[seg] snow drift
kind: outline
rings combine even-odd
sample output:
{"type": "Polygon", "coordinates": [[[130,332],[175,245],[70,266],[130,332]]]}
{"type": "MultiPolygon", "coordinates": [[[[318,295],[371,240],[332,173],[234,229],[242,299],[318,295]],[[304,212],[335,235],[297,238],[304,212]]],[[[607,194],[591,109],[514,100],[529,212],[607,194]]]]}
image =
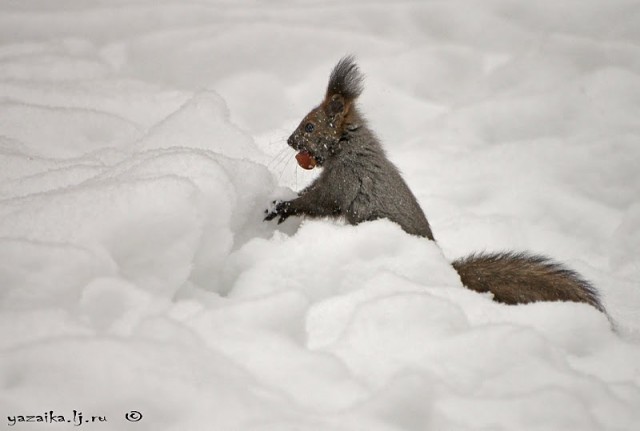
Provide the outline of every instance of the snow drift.
{"type": "Polygon", "coordinates": [[[0,416],[20,429],[65,429],[72,425],[19,422],[20,417],[83,413],[87,429],[215,430],[633,429],[640,421],[640,323],[639,208],[640,66],[638,59],[637,5],[633,2],[540,2],[525,5],[505,0],[379,4],[375,2],[242,4],[220,1],[193,3],[136,1],[111,3],[67,0],[52,7],[37,1],[4,4],[0,9],[0,416]],[[362,107],[428,215],[439,244],[407,235],[385,219],[352,227],[338,222],[289,220],[281,226],[261,221],[270,202],[305,186],[315,174],[297,170],[285,138],[302,116],[321,99],[329,70],[346,51],[357,53],[367,78],[362,107]],[[595,283],[619,331],[613,332],[607,317],[586,304],[544,303],[510,307],[465,289],[448,262],[459,255],[480,250],[527,249],[563,260],[595,283]],[[108,421],[91,424],[94,414],[108,421]]]}

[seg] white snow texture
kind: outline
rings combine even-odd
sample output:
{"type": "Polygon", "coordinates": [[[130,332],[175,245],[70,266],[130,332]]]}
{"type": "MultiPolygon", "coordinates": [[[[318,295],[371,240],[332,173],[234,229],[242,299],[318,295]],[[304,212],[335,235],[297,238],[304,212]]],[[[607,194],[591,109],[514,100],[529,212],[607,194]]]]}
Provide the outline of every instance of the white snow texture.
{"type": "Polygon", "coordinates": [[[0,425],[23,430],[70,429],[76,424],[22,422],[82,412],[87,430],[327,431],[332,430],[639,430],[640,419],[640,2],[591,0],[321,1],[22,0],[0,3],[0,425]],[[299,169],[285,140],[304,115],[322,99],[330,70],[341,56],[354,53],[367,79],[359,105],[426,212],[438,243],[410,236],[385,219],[350,227],[339,221],[290,219],[282,225],[261,221],[272,200],[291,197],[319,172],[299,169]],[[449,261],[475,251],[527,250],[560,260],[594,283],[613,322],[589,305],[557,302],[506,307],[463,287],[449,261]],[[124,418],[132,409],[143,415],[137,423],[124,418]]]}

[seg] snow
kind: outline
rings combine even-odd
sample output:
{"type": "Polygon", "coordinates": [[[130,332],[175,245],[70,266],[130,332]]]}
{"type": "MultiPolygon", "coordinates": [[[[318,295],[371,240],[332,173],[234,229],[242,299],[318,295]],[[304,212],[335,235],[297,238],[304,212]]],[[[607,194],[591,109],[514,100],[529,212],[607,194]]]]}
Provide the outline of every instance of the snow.
{"type": "MultiPolygon", "coordinates": [[[[333,2],[130,1],[26,0],[0,4],[0,420],[50,412],[71,417],[74,410],[107,418],[107,423],[84,423],[84,429],[142,430],[542,430],[633,430],[640,424],[640,145],[640,6],[639,2],[468,0],[445,2],[333,2]],[[321,100],[331,67],[346,53],[355,53],[367,78],[360,106],[425,210],[438,244],[408,235],[386,219],[350,227],[338,221],[288,219],[282,226],[261,221],[272,200],[290,198],[318,173],[298,168],[285,140],[304,115],[321,100]],[[596,284],[611,319],[585,304],[551,302],[509,307],[464,288],[449,261],[474,251],[514,249],[546,254],[568,264],[596,284]],[[126,412],[141,411],[140,422],[127,422],[126,412]]],[[[66,429],[72,424],[15,423],[18,429],[66,429]]]]}

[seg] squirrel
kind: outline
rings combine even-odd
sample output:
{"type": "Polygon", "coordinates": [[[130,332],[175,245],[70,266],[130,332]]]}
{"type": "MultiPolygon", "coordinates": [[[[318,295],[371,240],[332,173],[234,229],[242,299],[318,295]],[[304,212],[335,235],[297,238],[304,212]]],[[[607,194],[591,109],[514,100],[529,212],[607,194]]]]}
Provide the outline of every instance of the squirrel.
{"type": "MultiPolygon", "coordinates": [[[[290,216],[298,216],[342,218],[352,225],[385,217],[398,224],[407,233],[435,241],[431,228],[422,209],[397,168],[387,157],[381,144],[354,104],[363,91],[363,76],[353,56],[344,56],[331,72],[324,100],[306,115],[287,141],[288,145],[299,152],[296,157],[302,168],[309,169],[318,166],[323,168],[319,176],[293,200],[274,202],[271,210],[266,210],[265,222],[277,218],[280,224],[290,216]]],[[[587,303],[606,314],[596,289],[577,273],[546,257],[523,252],[499,252],[495,253],[477,253],[452,261],[452,266],[458,273],[464,286],[474,291],[492,293],[495,301],[507,304],[521,304],[542,301],[567,301],[587,303]]]]}

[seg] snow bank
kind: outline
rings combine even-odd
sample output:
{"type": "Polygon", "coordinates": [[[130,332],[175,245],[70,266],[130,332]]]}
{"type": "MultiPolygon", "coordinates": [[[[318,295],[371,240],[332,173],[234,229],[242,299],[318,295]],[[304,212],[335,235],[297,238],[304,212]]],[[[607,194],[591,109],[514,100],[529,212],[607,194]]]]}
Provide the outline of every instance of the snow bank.
{"type": "Polygon", "coordinates": [[[36,0],[0,5],[0,419],[21,429],[65,429],[73,424],[22,424],[18,418],[52,411],[73,421],[73,411],[107,419],[107,423],[83,423],[84,428],[152,430],[310,430],[633,429],[640,421],[640,337],[639,196],[640,72],[635,2],[540,2],[520,5],[506,0],[385,4],[370,2],[240,4],[214,0],[193,4],[139,0],[115,3],[66,0],[54,8],[36,0]],[[261,221],[271,200],[292,196],[317,174],[299,170],[285,141],[299,119],[321,99],[331,65],[346,52],[356,52],[368,79],[361,106],[426,211],[439,244],[408,236],[392,222],[381,220],[352,227],[336,221],[288,219],[282,226],[261,221]],[[464,288],[448,261],[481,249],[526,249],[555,256],[594,281],[617,328],[614,333],[607,317],[585,304],[557,303],[505,306],[464,288]],[[137,423],[124,417],[131,410],[143,414],[137,423]]]}

